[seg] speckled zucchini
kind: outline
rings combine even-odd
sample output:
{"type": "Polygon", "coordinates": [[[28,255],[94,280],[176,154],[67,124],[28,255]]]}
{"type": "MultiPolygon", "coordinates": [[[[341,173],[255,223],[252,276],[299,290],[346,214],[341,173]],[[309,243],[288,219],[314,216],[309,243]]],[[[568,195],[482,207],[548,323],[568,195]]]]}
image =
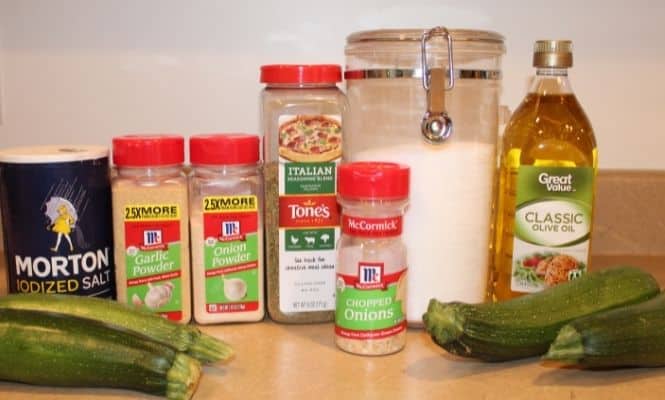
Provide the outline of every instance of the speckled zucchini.
{"type": "Polygon", "coordinates": [[[199,382],[201,369],[198,361],[165,345],[157,343],[129,332],[116,330],[94,321],[56,314],[22,310],[0,309],[0,379],[38,385],[74,387],[105,387],[131,389],[178,400],[191,398],[199,382]]]}
{"type": "Polygon", "coordinates": [[[620,267],[587,274],[575,280],[535,293],[498,303],[470,304],[456,302],[442,303],[432,299],[423,318],[426,330],[435,342],[449,352],[460,356],[476,358],[488,361],[504,361],[540,355],[545,353],[561,327],[574,319],[602,311],[648,300],[659,293],[659,285],[653,276],[634,267],[620,267]]]}
{"type": "Polygon", "coordinates": [[[14,294],[0,298],[0,310],[8,309],[17,310],[30,310],[54,313],[94,320],[134,332],[188,354],[203,363],[209,363],[229,359],[233,354],[232,348],[224,342],[201,332],[196,326],[177,324],[148,311],[136,309],[124,304],[105,299],[68,295],[42,294],[14,294]]]}
{"type": "Polygon", "coordinates": [[[573,321],[563,327],[543,358],[547,360],[554,360],[566,364],[589,368],[644,367],[654,367],[665,366],[665,294],[661,294],[649,301],[596,314],[573,321]]]}

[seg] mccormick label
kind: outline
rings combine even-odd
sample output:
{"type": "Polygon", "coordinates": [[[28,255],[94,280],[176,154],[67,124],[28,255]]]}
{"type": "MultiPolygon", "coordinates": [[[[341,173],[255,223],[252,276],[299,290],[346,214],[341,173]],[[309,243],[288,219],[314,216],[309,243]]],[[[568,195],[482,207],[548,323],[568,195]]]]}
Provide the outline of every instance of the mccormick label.
{"type": "MultiPolygon", "coordinates": [[[[3,221],[5,250],[7,259],[10,293],[52,293],[107,297],[114,297],[115,293],[112,234],[111,197],[108,170],[108,157],[80,161],[26,164],[0,162],[0,203],[3,221]]],[[[75,153],[77,149],[61,149],[66,153],[75,153]]]]}
{"type": "Polygon", "coordinates": [[[391,237],[401,235],[402,231],[402,216],[398,216],[385,218],[365,218],[343,215],[342,218],[342,228],[344,233],[352,236],[361,237],[391,237]]]}
{"type": "Polygon", "coordinates": [[[523,166],[518,170],[512,267],[511,290],[519,292],[536,292],[548,287],[577,278],[586,272],[589,253],[593,195],[593,185],[594,173],[592,168],[546,167],[523,166]]]}
{"type": "Polygon", "coordinates": [[[406,268],[402,269],[395,273],[384,274],[384,262],[370,262],[360,261],[357,266],[357,273],[353,275],[337,274],[336,292],[337,304],[335,315],[335,333],[342,338],[363,340],[372,339],[382,339],[390,337],[404,331],[407,325],[405,316],[406,268]]]}
{"type": "Polygon", "coordinates": [[[258,231],[259,224],[258,201],[256,195],[240,195],[236,196],[211,196],[203,198],[204,248],[205,290],[206,309],[208,313],[228,313],[254,311],[259,308],[259,287],[258,262],[259,248],[262,244],[258,231]]]}
{"type": "Polygon", "coordinates": [[[336,199],[336,167],[341,157],[341,129],[339,116],[310,116],[286,115],[279,118],[280,131],[279,194],[279,308],[282,313],[332,311],[335,307],[335,244],[340,234],[338,205],[336,199]]]}
{"type": "Polygon", "coordinates": [[[177,321],[181,320],[182,316],[181,245],[181,235],[180,224],[181,212],[179,204],[140,204],[128,205],[124,207],[125,254],[127,285],[127,302],[138,307],[143,307],[177,321]]]}

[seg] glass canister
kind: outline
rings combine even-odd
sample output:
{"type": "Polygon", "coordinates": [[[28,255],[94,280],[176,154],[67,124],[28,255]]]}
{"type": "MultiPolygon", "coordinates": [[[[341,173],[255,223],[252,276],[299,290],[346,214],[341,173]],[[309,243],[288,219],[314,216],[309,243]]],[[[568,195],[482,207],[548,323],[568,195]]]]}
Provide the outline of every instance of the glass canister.
{"type": "Polygon", "coordinates": [[[486,295],[490,257],[492,208],[495,183],[501,77],[500,62],[505,49],[502,35],[493,32],[470,30],[453,30],[438,27],[428,30],[379,30],[353,33],[347,38],[345,74],[349,107],[349,116],[345,127],[344,156],[345,161],[393,161],[411,166],[411,184],[410,207],[404,221],[404,239],[408,252],[410,272],[408,282],[407,318],[410,326],[419,326],[430,298],[448,301],[483,302],[486,295]]]}

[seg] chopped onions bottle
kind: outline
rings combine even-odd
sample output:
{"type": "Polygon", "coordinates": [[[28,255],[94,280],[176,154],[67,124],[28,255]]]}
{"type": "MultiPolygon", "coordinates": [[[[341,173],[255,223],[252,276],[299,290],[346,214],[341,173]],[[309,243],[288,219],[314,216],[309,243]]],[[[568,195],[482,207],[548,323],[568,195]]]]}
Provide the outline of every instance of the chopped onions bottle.
{"type": "Polygon", "coordinates": [[[342,234],[338,244],[338,262],[337,267],[335,329],[337,346],[347,352],[364,355],[382,355],[394,353],[402,349],[406,341],[406,281],[407,265],[406,248],[401,238],[403,216],[408,203],[409,187],[409,166],[386,162],[355,162],[342,165],[338,168],[338,200],[342,207],[342,234]]]}

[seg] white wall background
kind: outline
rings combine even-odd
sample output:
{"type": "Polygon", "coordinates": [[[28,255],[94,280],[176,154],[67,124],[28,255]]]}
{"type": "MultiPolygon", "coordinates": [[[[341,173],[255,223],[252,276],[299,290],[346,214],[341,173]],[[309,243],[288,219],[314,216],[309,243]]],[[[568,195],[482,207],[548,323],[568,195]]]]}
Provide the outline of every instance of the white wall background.
{"type": "Polygon", "coordinates": [[[575,45],[575,66],[571,74],[574,87],[597,132],[601,168],[665,169],[665,132],[665,1],[503,0],[345,0],[320,2],[303,0],[268,1],[80,0],[0,0],[0,147],[52,143],[108,144],[113,135],[131,132],[178,132],[186,135],[206,131],[258,131],[258,69],[261,64],[281,62],[335,62],[343,65],[345,37],[351,32],[364,29],[444,26],[495,30],[505,35],[508,52],[504,59],[504,103],[513,109],[523,97],[531,70],[531,43],[538,38],[571,38],[575,45]]]}

